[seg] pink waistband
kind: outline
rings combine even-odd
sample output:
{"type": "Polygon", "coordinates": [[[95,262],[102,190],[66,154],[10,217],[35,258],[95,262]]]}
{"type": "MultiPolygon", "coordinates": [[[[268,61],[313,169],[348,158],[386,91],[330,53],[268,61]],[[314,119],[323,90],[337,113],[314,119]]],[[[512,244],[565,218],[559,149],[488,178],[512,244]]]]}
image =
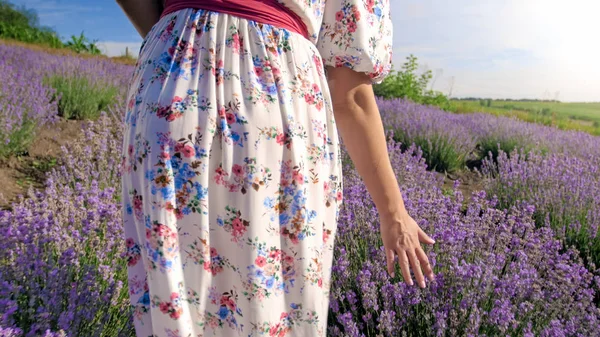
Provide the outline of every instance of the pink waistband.
{"type": "Polygon", "coordinates": [[[275,27],[284,28],[302,35],[308,39],[309,35],[306,26],[300,17],[295,13],[276,0],[166,0],[165,7],[160,18],[175,11],[188,8],[201,9],[229,14],[254,21],[275,26],[275,27]]]}

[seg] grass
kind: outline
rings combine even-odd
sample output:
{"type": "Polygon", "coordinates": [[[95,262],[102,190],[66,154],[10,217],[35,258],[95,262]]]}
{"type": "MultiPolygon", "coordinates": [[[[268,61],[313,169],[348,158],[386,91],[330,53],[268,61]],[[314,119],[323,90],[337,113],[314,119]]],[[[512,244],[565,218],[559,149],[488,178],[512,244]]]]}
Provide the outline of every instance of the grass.
{"type": "Polygon", "coordinates": [[[106,109],[110,103],[114,101],[118,91],[117,87],[100,83],[93,83],[85,77],[65,77],[57,75],[53,75],[44,79],[44,83],[56,89],[58,93],[52,98],[56,100],[59,94],[60,96],[58,103],[59,115],[67,119],[77,119],[81,120],[88,119],[94,120],[98,118],[100,111],[106,109]]]}
{"type": "Polygon", "coordinates": [[[457,113],[483,112],[497,115],[501,115],[515,117],[521,120],[550,126],[554,126],[564,130],[577,130],[600,136],[600,103],[571,103],[549,102],[536,102],[504,101],[492,100],[490,106],[481,106],[479,101],[453,100],[452,102],[457,113]]]}

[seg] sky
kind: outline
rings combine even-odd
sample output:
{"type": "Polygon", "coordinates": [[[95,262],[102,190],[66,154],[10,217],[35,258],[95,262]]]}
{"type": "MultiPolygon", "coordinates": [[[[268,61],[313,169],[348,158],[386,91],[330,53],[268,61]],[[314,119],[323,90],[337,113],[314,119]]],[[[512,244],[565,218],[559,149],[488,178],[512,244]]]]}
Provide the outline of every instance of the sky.
{"type": "MultiPolygon", "coordinates": [[[[600,30],[600,0],[390,0],[394,33],[394,69],[400,69],[409,54],[416,55],[422,70],[430,69],[434,76],[433,89],[455,97],[558,99],[565,102],[600,101],[600,45],[598,37],[600,30]]],[[[8,0],[13,4],[36,10],[41,24],[55,29],[64,40],[83,32],[86,37],[96,41],[102,51],[111,56],[124,54],[126,46],[134,53],[138,52],[142,39],[115,0],[8,0]]]]}

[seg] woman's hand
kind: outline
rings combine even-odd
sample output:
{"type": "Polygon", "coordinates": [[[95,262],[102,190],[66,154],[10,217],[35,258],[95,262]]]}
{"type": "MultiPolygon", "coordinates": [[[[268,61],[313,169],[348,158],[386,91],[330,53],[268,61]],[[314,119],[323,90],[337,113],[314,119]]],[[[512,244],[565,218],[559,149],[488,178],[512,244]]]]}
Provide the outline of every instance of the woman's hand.
{"type": "Polygon", "coordinates": [[[434,274],[428,259],[422,248],[420,243],[435,244],[434,240],[428,236],[408,214],[405,210],[394,213],[394,215],[385,217],[380,214],[380,230],[386,255],[388,272],[393,278],[394,274],[394,255],[397,254],[399,258],[399,262],[405,282],[411,286],[413,283],[410,274],[409,265],[413,271],[420,286],[425,288],[425,281],[421,267],[431,281],[434,281],[434,274]]]}

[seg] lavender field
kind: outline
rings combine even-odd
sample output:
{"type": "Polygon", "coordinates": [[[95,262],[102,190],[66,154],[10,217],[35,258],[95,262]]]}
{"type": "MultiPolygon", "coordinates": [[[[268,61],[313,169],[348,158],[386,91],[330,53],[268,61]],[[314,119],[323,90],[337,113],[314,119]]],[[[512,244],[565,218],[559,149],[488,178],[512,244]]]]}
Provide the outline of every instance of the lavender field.
{"type": "MultiPolygon", "coordinates": [[[[424,289],[404,284],[398,269],[395,278],[388,278],[375,207],[348,155],[344,154],[344,200],[336,241],[328,336],[600,336],[600,205],[600,137],[481,114],[457,115],[402,100],[378,100],[388,140],[388,149],[409,213],[436,241],[434,248],[425,247],[437,279],[424,289]],[[469,171],[481,177],[481,189],[468,196],[462,194],[459,179],[450,190],[443,188],[443,173],[469,171]]],[[[127,270],[128,257],[120,220],[120,159],[127,84],[134,68],[108,61],[57,56],[0,43],[0,157],[10,157],[25,154],[39,128],[68,117],[86,121],[80,138],[64,146],[55,166],[47,174],[44,188],[30,189],[28,194],[0,212],[0,336],[134,336],[128,299],[127,270]]]]}

